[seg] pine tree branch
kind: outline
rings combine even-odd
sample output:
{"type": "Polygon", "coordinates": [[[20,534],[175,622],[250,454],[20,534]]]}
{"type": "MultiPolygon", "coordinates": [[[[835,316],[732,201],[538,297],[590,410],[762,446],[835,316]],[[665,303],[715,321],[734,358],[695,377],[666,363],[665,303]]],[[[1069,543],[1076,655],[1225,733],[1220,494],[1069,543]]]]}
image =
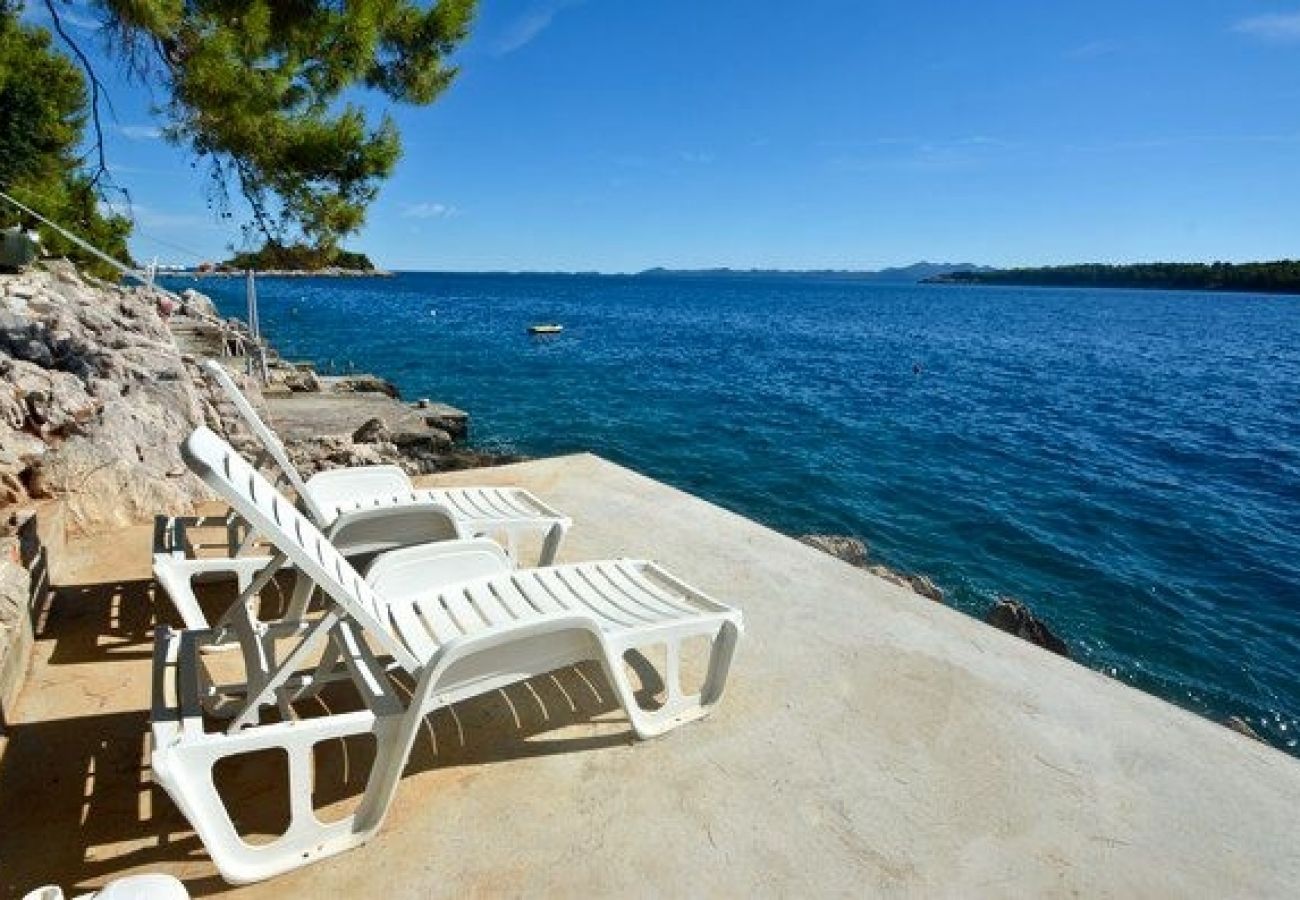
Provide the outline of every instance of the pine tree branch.
{"type": "Polygon", "coordinates": [[[101,179],[107,178],[111,181],[106,158],[104,135],[100,112],[101,96],[107,94],[87,55],[68,33],[57,10],[53,0],[44,0],[44,5],[49,13],[55,31],[77,58],[86,76],[91,88],[91,101],[90,106],[95,137],[93,148],[97,163],[91,175],[90,184],[99,191],[101,179]]]}

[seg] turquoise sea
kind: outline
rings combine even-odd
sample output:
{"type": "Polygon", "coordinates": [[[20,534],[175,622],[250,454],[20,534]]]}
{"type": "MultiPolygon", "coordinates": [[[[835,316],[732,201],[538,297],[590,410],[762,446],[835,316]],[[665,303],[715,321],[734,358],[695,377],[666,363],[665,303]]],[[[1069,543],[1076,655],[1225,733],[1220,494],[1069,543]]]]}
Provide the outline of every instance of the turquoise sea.
{"type": "MultiPolygon", "coordinates": [[[[1022,598],[1065,639],[1080,662],[1216,719],[1238,714],[1275,745],[1296,754],[1300,725],[1300,297],[877,284],[827,280],[408,273],[389,279],[261,279],[262,328],[285,355],[333,368],[372,371],[395,381],[406,398],[431,397],[471,411],[473,442],[539,456],[588,449],[787,532],[836,532],[862,536],[879,562],[932,576],[957,607],[980,616],[1000,593],[1022,598]],[[565,325],[559,338],[530,338],[525,326],[548,320],[565,325]]],[[[229,315],[243,314],[242,280],[207,279],[198,284],[229,315]]]]}

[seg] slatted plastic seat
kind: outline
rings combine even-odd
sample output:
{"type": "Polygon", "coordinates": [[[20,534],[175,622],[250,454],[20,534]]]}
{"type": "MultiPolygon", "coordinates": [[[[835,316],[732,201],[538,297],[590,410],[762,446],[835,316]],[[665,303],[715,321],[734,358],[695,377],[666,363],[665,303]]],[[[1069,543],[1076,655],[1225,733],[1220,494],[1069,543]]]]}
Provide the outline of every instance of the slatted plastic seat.
{"type": "Polygon", "coordinates": [[[276,552],[216,629],[159,630],[155,650],[152,769],[156,778],[189,819],[225,879],[237,883],[260,880],[364,843],[381,825],[423,717],[437,708],[588,659],[600,664],[638,737],[648,738],[707,715],[720,700],[742,626],[741,615],[649,561],[621,559],[516,571],[498,544],[478,538],[391,550],[377,560],[365,578],[304,516],[214,433],[200,427],[182,447],[186,462],[270,543],[276,552]],[[243,841],[213,782],[213,769],[221,759],[273,748],[285,750],[289,765],[290,821],[285,833],[265,844],[243,841]],[[377,752],[359,807],[344,819],[323,824],[312,811],[312,752],[316,743],[359,734],[375,735],[377,752]],[[328,603],[318,619],[271,624],[258,623],[249,611],[252,596],[281,564],[292,564],[324,592],[328,603]],[[623,662],[624,653],[653,646],[665,648],[663,704],[652,710],[639,706],[623,662]],[[359,711],[298,720],[292,704],[319,692],[324,683],[347,679],[365,703],[359,711]],[[206,678],[201,649],[234,642],[243,650],[247,682],[217,687],[206,678]],[[683,642],[703,637],[709,644],[707,675],[697,693],[685,692],[680,664],[683,642]],[[393,670],[404,670],[416,686],[409,692],[393,685],[393,670]],[[278,708],[282,721],[263,723],[266,707],[278,708]],[[226,719],[223,731],[208,730],[213,715],[226,719]]]}

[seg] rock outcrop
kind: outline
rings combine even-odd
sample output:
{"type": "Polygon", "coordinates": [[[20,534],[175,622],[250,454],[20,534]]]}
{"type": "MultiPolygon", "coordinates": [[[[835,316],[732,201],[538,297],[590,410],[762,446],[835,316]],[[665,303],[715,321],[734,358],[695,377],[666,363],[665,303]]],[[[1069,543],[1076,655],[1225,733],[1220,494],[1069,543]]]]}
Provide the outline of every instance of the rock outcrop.
{"type": "Polygon", "coordinates": [[[178,313],[197,319],[219,319],[219,313],[209,297],[191,288],[187,288],[180,293],[181,304],[178,313]]]}
{"type": "Polygon", "coordinates": [[[395,385],[383,378],[370,374],[361,373],[342,376],[335,376],[330,378],[332,391],[339,393],[379,393],[394,399],[399,398],[399,393],[395,385]]]}
{"type": "MultiPolygon", "coordinates": [[[[826,534],[807,534],[798,536],[799,541],[849,563],[891,583],[908,589],[921,596],[940,603],[945,602],[944,591],[927,576],[902,572],[871,561],[867,544],[861,539],[846,535],[826,534]]],[[[1070,654],[1067,645],[1058,637],[1020,601],[1001,596],[984,619],[987,623],[1068,658],[1070,654]]]]}
{"type": "MultiPolygon", "coordinates": [[[[161,510],[187,513],[208,491],[187,471],[177,449],[184,436],[208,416],[205,402],[164,321],[157,295],[84,279],[67,263],[53,263],[43,269],[0,278],[0,499],[9,504],[58,495],[67,502],[70,529],[84,532],[147,519],[161,510]]],[[[203,303],[194,297],[186,302],[198,309],[203,303]]]]}
{"type": "Polygon", "coordinates": [[[368,465],[397,465],[410,475],[430,474],[436,472],[506,464],[525,460],[525,456],[478,450],[456,446],[450,435],[440,429],[430,428],[419,431],[392,431],[382,420],[375,418],[362,424],[350,438],[331,436],[287,441],[286,448],[291,459],[305,477],[332,468],[368,465]]]}
{"type": "Polygon", "coordinates": [[[942,590],[928,577],[923,575],[900,572],[878,564],[864,566],[869,572],[890,582],[909,589],[921,596],[936,602],[945,603],[945,596],[942,590]]]}
{"type": "Polygon", "coordinates": [[[1224,725],[1230,729],[1244,736],[1257,741],[1266,742],[1262,736],[1241,716],[1233,715],[1224,720],[1224,725]]]}
{"type": "Polygon", "coordinates": [[[1020,601],[1007,597],[1000,597],[986,616],[985,621],[991,625],[1060,655],[1070,659],[1070,655],[1067,645],[1058,637],[1020,601]]]}
{"type": "Polygon", "coordinates": [[[294,370],[286,373],[281,378],[286,389],[293,393],[317,393],[321,391],[320,381],[316,373],[309,368],[295,368],[294,370]]]}
{"type": "Polygon", "coordinates": [[[353,442],[367,444],[383,443],[391,440],[392,434],[387,425],[380,418],[371,418],[361,425],[352,436],[353,442]]]}
{"type": "Polygon", "coordinates": [[[800,541],[892,583],[910,590],[925,598],[941,603],[945,601],[944,593],[931,579],[923,575],[904,573],[883,565],[870,563],[868,547],[864,541],[853,536],[830,534],[806,534],[797,537],[800,541]]]}
{"type": "Polygon", "coordinates": [[[868,549],[866,543],[860,539],[844,535],[828,534],[805,534],[798,537],[799,541],[838,558],[856,567],[865,568],[868,563],[868,549]]]}

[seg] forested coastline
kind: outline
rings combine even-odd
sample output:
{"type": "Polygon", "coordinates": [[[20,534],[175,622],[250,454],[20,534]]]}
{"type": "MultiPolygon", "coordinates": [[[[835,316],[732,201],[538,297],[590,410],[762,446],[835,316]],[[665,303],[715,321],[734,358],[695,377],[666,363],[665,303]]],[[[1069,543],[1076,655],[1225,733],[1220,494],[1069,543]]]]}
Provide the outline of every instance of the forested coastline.
{"type": "Polygon", "coordinates": [[[1277,293],[1300,293],[1300,259],[1251,263],[1148,263],[1124,265],[1087,264],[1047,267],[1002,269],[979,271],[962,271],[938,275],[925,279],[925,283],[1151,289],[1277,293]]]}

